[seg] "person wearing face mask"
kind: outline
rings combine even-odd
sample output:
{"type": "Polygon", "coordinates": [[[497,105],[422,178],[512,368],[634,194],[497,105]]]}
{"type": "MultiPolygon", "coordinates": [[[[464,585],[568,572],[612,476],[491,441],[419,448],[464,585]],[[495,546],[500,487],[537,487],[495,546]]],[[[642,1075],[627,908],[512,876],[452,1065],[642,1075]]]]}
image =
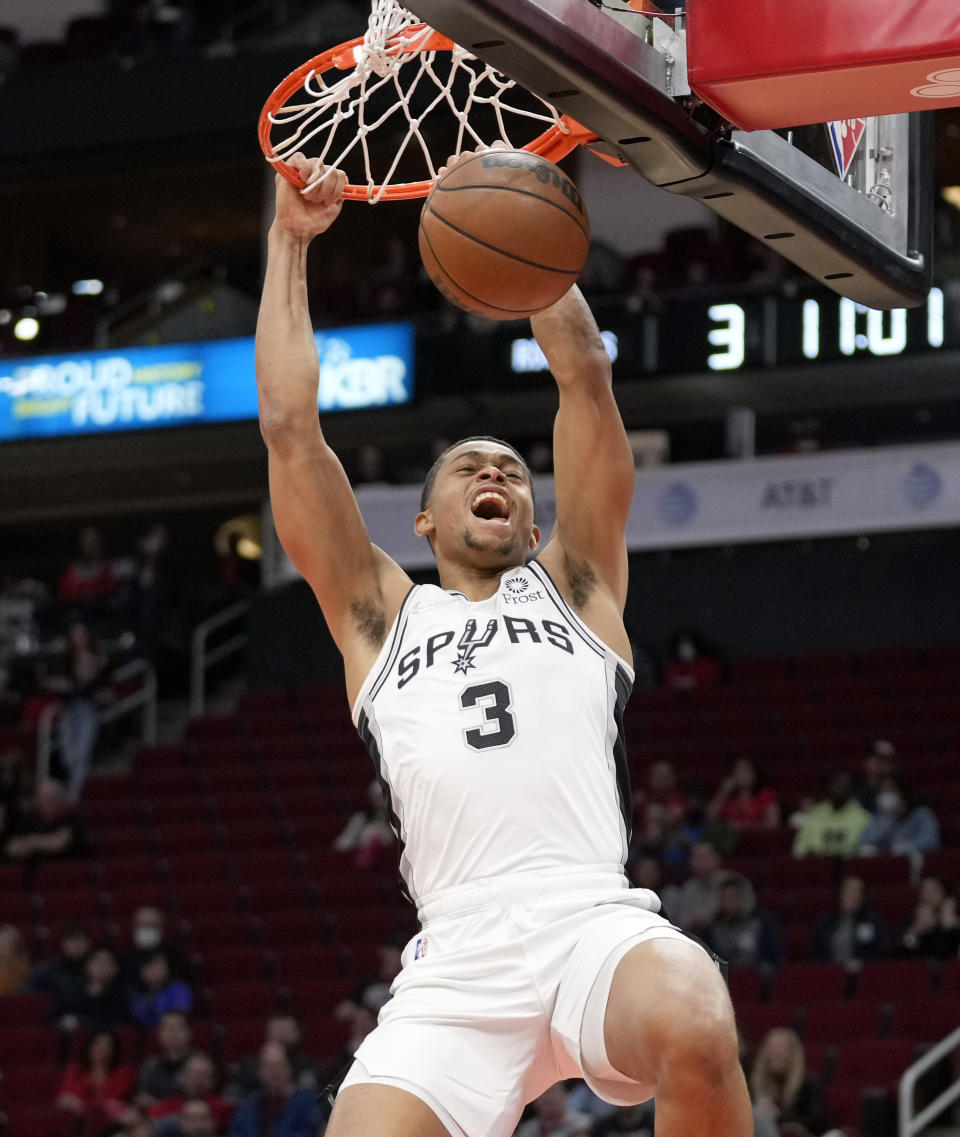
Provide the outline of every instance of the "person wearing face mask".
{"type": "Polygon", "coordinates": [[[193,977],[188,957],[178,944],[166,938],[166,915],[158,908],[151,906],[142,906],[134,912],[131,925],[132,948],[124,957],[124,974],[128,983],[133,987],[139,982],[141,969],[145,961],[157,951],[163,951],[167,958],[173,978],[190,983],[193,977]]]}
{"type": "Polygon", "coordinates": [[[905,780],[897,775],[888,775],[881,781],[876,798],[876,810],[860,838],[858,852],[862,854],[922,854],[940,847],[940,832],[939,821],[931,808],[915,801],[905,780]]]}

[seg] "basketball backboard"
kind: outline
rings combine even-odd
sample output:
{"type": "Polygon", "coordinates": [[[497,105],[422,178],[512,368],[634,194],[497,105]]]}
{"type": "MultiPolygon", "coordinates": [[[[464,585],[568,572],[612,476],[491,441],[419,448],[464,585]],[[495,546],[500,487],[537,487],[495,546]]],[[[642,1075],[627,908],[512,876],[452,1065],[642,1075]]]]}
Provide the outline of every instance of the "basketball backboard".
{"type": "MultiPolygon", "coordinates": [[[[925,300],[932,274],[931,116],[905,113],[864,120],[864,140],[843,177],[800,147],[805,131],[738,131],[692,98],[687,84],[683,18],[648,17],[619,3],[598,7],[590,0],[408,0],[408,6],[419,18],[543,98],[599,136],[597,151],[633,167],[648,181],[671,192],[695,198],[844,296],[874,308],[913,306],[925,300]]],[[[849,160],[853,150],[835,133],[837,155],[849,160]]]]}

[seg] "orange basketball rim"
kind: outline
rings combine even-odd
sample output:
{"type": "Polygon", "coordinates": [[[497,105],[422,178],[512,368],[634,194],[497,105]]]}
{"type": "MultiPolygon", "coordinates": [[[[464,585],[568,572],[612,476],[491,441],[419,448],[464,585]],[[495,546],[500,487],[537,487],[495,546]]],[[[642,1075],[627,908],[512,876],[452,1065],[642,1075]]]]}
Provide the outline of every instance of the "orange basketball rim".
{"type": "Polygon", "coordinates": [[[531,95],[502,74],[396,5],[395,0],[375,0],[367,33],[323,52],[292,72],[272,92],[260,113],[258,138],[265,157],[285,179],[303,190],[305,182],[287,160],[298,150],[338,169],[348,154],[363,162],[364,180],[346,183],[344,198],[370,202],[427,197],[448,154],[433,154],[423,130],[424,111],[412,112],[408,100],[415,89],[433,93],[426,112],[452,115],[456,124],[455,154],[486,147],[497,140],[557,163],[577,146],[595,141],[597,136],[539,97],[531,95]],[[394,129],[406,120],[406,134],[395,154],[382,157],[369,135],[390,118],[394,129]],[[408,149],[423,156],[423,177],[416,181],[394,182],[399,160],[408,149]],[[498,136],[483,138],[470,120],[469,111],[482,104],[492,110],[498,136]],[[389,93],[389,109],[375,117],[366,115],[369,97],[376,91],[389,93]],[[512,104],[510,93],[519,93],[540,105],[535,112],[512,104]],[[436,53],[450,53],[450,70],[445,76],[435,67],[436,53]],[[453,88],[457,76],[466,92],[459,107],[453,88]],[[524,142],[516,135],[529,133],[540,126],[542,132],[524,142]]]}

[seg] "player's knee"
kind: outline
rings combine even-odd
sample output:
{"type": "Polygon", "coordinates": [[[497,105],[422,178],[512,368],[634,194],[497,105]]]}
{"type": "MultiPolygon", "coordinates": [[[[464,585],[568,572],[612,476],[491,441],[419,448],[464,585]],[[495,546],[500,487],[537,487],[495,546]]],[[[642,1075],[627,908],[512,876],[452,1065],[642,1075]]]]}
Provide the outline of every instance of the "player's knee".
{"type": "Polygon", "coordinates": [[[678,1070],[687,1071],[699,1081],[718,1086],[730,1078],[739,1067],[739,1048],[732,1006],[721,976],[717,973],[694,982],[674,1003],[673,1012],[662,1029],[664,1068],[674,1073],[678,1070]]]}

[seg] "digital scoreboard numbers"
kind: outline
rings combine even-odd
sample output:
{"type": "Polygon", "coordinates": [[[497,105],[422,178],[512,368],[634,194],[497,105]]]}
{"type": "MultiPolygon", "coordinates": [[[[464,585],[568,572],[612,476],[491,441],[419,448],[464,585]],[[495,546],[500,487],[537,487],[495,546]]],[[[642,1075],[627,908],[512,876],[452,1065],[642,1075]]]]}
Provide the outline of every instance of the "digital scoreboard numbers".
{"type": "MultiPolygon", "coordinates": [[[[713,303],[706,306],[706,328],[700,341],[703,370],[723,371],[754,367],[833,362],[856,358],[885,358],[960,347],[960,324],[956,301],[948,308],[944,291],[938,287],[931,290],[925,305],[913,309],[873,310],[840,297],[769,297],[738,302],[713,303]]],[[[689,342],[678,346],[676,360],[696,364],[696,360],[686,358],[693,347],[689,342]]],[[[675,370],[674,359],[662,358],[664,370],[675,370]]],[[[688,314],[686,322],[688,337],[694,330],[688,314]]]]}

